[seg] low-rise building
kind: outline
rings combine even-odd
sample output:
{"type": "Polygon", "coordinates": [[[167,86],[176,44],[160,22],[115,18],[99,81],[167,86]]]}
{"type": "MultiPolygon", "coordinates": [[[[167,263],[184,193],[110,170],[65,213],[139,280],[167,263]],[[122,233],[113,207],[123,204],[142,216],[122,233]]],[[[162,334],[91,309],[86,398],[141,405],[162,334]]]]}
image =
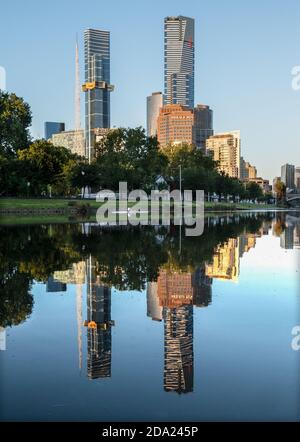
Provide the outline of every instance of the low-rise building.
{"type": "Polygon", "coordinates": [[[85,155],[85,141],[84,130],[73,130],[61,132],[53,135],[50,141],[56,146],[64,147],[68,149],[74,154],[84,157],[85,155]]]}

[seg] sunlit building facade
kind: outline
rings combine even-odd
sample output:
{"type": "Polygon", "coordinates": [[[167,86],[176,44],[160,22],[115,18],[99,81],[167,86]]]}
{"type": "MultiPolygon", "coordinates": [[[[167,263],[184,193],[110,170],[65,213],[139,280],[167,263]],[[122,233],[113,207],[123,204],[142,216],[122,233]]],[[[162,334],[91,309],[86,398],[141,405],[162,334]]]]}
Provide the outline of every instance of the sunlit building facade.
{"type": "Polygon", "coordinates": [[[195,141],[194,136],[194,114],[192,110],[180,105],[173,104],[171,105],[167,105],[160,109],[157,125],[157,134],[158,140],[161,146],[165,146],[169,144],[182,144],[180,143],[194,144],[195,141]]]}
{"type": "Polygon", "coordinates": [[[55,134],[52,136],[51,141],[54,146],[64,147],[70,150],[74,154],[84,157],[85,155],[85,135],[83,130],[69,130],[71,131],[66,131],[55,134]]]}
{"type": "Polygon", "coordinates": [[[156,93],[152,93],[152,95],[147,97],[147,136],[149,137],[153,137],[157,136],[157,122],[160,110],[162,108],[163,104],[163,96],[162,92],[154,92],[156,93]]]}
{"type": "Polygon", "coordinates": [[[240,178],[241,148],[241,142],[240,131],[233,131],[214,135],[206,140],[206,150],[218,164],[218,170],[234,178],[240,178]]]}

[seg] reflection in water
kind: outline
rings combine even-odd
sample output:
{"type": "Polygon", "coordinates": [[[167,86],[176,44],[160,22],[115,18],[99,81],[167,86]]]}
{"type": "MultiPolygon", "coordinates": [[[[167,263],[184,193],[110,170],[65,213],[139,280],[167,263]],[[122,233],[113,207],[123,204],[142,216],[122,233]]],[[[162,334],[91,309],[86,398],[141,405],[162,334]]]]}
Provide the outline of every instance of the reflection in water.
{"type": "Polygon", "coordinates": [[[111,320],[111,288],[102,284],[99,275],[96,274],[96,268],[97,264],[94,258],[90,256],[87,262],[87,319],[84,324],[87,328],[87,374],[90,379],[106,378],[111,377],[111,348],[112,344],[111,331],[111,326],[114,324],[111,320]]]}
{"type": "Polygon", "coordinates": [[[33,281],[46,282],[46,292],[66,292],[68,284],[76,284],[77,335],[80,371],[82,367],[82,324],[87,328],[87,377],[92,380],[111,377],[112,347],[111,291],[113,287],[122,290],[143,290],[146,286],[147,300],[147,316],[153,320],[164,323],[164,388],[166,392],[188,393],[193,391],[194,365],[193,322],[194,308],[207,308],[213,301],[213,279],[237,282],[240,274],[240,258],[255,247],[257,239],[270,232],[279,237],[281,247],[287,249],[300,248],[300,215],[295,212],[290,214],[264,215],[252,214],[217,216],[208,218],[204,237],[196,238],[183,238],[179,254],[178,230],[174,229],[155,228],[106,230],[92,225],[62,225],[1,228],[1,243],[0,350],[6,350],[6,328],[24,322],[31,314],[33,302],[30,292],[33,281]],[[83,291],[85,287],[87,304],[86,319],[83,323],[83,291]]]}

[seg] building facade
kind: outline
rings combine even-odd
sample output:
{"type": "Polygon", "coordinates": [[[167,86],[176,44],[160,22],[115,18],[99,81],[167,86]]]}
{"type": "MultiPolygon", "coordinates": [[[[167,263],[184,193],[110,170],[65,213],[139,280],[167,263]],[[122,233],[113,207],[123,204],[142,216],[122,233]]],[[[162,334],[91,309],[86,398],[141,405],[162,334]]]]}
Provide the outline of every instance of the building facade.
{"type": "Polygon", "coordinates": [[[285,184],[287,188],[292,189],[295,187],[295,167],[294,165],[286,164],[282,166],[281,171],[281,181],[285,184]]]}
{"type": "Polygon", "coordinates": [[[65,131],[65,123],[59,122],[45,122],[44,125],[44,137],[47,141],[48,140],[52,138],[52,135],[57,134],[61,132],[65,131]]]}
{"type": "Polygon", "coordinates": [[[85,123],[86,155],[90,162],[94,155],[94,134],[93,130],[97,128],[110,128],[110,92],[114,89],[110,82],[110,33],[107,31],[92,29],[87,29],[84,33],[85,70],[85,83],[82,88],[86,95],[85,100],[85,123]]]}
{"type": "Polygon", "coordinates": [[[156,93],[152,93],[152,95],[147,97],[147,136],[149,137],[153,137],[157,136],[157,121],[159,114],[160,110],[163,106],[163,96],[162,92],[154,92],[156,93]]]}
{"type": "Polygon", "coordinates": [[[175,17],[166,17],[164,21],[164,87],[165,99],[164,104],[178,104],[192,108],[194,107],[194,60],[195,56],[194,37],[194,19],[182,16],[175,17]]]}
{"type": "Polygon", "coordinates": [[[194,110],[194,136],[196,147],[205,151],[206,147],[206,140],[214,134],[213,125],[213,111],[210,107],[206,105],[198,104],[194,110]]]}
{"type": "Polygon", "coordinates": [[[264,193],[268,193],[272,191],[272,187],[270,184],[269,180],[261,178],[262,177],[258,177],[254,178],[250,178],[246,181],[251,182],[257,184],[262,190],[264,193]]]}
{"type": "Polygon", "coordinates": [[[195,144],[194,135],[194,115],[193,110],[187,108],[181,105],[171,104],[173,105],[167,105],[160,109],[160,111],[157,122],[157,134],[158,140],[161,146],[165,146],[170,143],[175,144],[185,143],[190,144],[195,144]]]}
{"type": "Polygon", "coordinates": [[[245,161],[243,157],[241,157],[241,164],[240,179],[245,181],[250,179],[254,179],[257,178],[257,171],[256,167],[251,165],[249,162],[245,161]]]}
{"type": "Polygon", "coordinates": [[[207,152],[211,155],[214,160],[218,162],[218,168],[220,172],[223,172],[231,177],[240,178],[241,148],[241,144],[240,131],[234,131],[225,133],[217,134],[207,139],[206,144],[206,148],[207,152]]]}
{"type": "Polygon", "coordinates": [[[295,170],[295,185],[296,189],[298,189],[299,191],[300,187],[300,167],[296,167],[295,170]]]}
{"type": "Polygon", "coordinates": [[[84,130],[74,130],[70,131],[67,131],[52,135],[51,141],[54,146],[64,147],[70,150],[74,154],[84,157],[86,152],[85,145],[85,137],[84,130]]]}

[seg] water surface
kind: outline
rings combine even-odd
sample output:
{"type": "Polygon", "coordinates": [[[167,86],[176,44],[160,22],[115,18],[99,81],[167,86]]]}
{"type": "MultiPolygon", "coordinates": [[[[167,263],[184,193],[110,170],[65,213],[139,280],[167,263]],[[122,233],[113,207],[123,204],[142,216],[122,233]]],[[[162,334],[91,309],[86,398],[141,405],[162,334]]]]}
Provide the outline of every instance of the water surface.
{"type": "Polygon", "coordinates": [[[122,228],[106,229],[90,224],[72,224],[1,227],[0,343],[0,420],[5,421],[56,421],[60,420],[99,421],[115,420],[180,421],[300,420],[300,353],[292,350],[292,329],[300,324],[299,305],[300,216],[298,212],[212,216],[207,219],[204,236],[197,238],[186,238],[175,228],[122,228]]]}

